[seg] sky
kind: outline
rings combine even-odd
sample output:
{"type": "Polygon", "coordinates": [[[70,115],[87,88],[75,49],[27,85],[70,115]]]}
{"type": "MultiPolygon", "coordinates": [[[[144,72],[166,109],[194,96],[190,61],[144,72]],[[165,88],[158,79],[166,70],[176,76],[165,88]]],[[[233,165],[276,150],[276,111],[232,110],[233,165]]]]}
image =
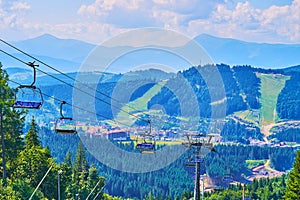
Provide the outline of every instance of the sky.
{"type": "Polygon", "coordinates": [[[99,44],[112,37],[132,29],[148,27],[158,27],[176,31],[192,38],[203,33],[219,37],[236,39],[253,42],[266,43],[279,43],[300,44],[300,0],[242,0],[238,1],[232,0],[74,0],[51,0],[46,1],[34,0],[0,0],[0,35],[2,39],[9,41],[14,41],[23,40],[36,37],[43,34],[48,33],[60,38],[77,39],[95,44],[99,44]]]}

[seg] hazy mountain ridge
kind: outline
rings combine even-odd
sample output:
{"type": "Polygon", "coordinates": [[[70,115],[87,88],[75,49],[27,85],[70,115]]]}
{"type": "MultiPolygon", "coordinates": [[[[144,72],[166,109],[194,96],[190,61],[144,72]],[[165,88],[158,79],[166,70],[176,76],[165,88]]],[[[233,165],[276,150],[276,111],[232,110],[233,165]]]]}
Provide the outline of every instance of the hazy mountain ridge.
{"type": "MultiPolygon", "coordinates": [[[[233,39],[216,37],[205,34],[201,34],[193,39],[198,42],[211,57],[215,63],[225,63],[231,65],[249,65],[264,68],[281,68],[299,65],[300,61],[300,44],[272,44],[247,42],[233,39]]],[[[12,44],[28,53],[33,55],[60,70],[65,72],[78,71],[81,65],[89,54],[96,46],[96,45],[77,40],[69,39],[61,39],[48,34],[45,34],[38,37],[22,41],[12,42],[12,44]]],[[[164,52],[154,52],[145,50],[143,51],[131,52],[127,55],[127,59],[123,59],[119,66],[115,68],[116,72],[122,72],[122,68],[132,67],[155,62],[168,65],[178,70],[183,70],[188,68],[184,62],[180,62],[164,52]]],[[[17,62],[6,56],[0,57],[4,66],[11,67],[22,67],[22,64],[17,62]]],[[[101,47],[104,52],[115,52],[119,49],[131,49],[131,47],[126,47],[122,46],[116,47],[101,47]]],[[[12,49],[4,45],[0,48],[10,53],[16,53],[12,49]]],[[[31,61],[27,57],[25,61],[31,61]]],[[[100,56],[101,59],[107,59],[100,56]]]]}
{"type": "Polygon", "coordinates": [[[234,39],[226,38],[220,38],[212,36],[205,34],[201,34],[195,38],[196,41],[204,47],[204,48],[216,63],[225,63],[231,65],[243,65],[245,64],[265,68],[281,68],[300,64],[300,44],[275,44],[261,43],[247,42],[234,39]]]}
{"type": "MultiPolygon", "coordinates": [[[[36,84],[43,86],[48,86],[60,84],[64,84],[63,83],[55,79],[56,78],[63,81],[69,83],[73,84],[74,80],[78,79],[78,81],[89,84],[97,84],[98,82],[105,83],[110,82],[125,81],[123,82],[141,80],[146,78],[153,81],[152,82],[169,79],[176,74],[169,72],[165,72],[158,69],[149,69],[147,70],[132,71],[124,74],[117,74],[106,72],[100,72],[96,71],[92,72],[69,72],[64,74],[52,73],[47,72],[55,78],[53,78],[37,70],[37,79],[36,84]]],[[[10,68],[5,68],[11,79],[21,84],[28,83],[32,82],[33,76],[33,70],[28,67],[28,69],[21,68],[15,67],[8,67],[10,68]]]]}
{"type": "Polygon", "coordinates": [[[43,55],[55,58],[81,63],[85,57],[96,45],[85,42],[79,40],[69,39],[61,39],[56,37],[49,34],[45,34],[31,39],[15,42],[13,42],[14,45],[23,50],[37,55],[43,55]]]}

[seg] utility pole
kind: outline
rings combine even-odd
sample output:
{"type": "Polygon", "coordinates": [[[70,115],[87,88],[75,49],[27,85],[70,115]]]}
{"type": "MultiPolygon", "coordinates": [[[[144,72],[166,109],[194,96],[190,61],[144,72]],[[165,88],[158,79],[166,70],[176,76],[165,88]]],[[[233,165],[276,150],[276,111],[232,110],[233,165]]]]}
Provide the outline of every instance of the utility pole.
{"type": "Polygon", "coordinates": [[[245,187],[244,189],[245,184],[243,182],[242,187],[243,187],[242,196],[242,200],[246,199],[245,198],[245,187]]]}
{"type": "Polygon", "coordinates": [[[195,170],[195,174],[196,178],[195,176],[194,192],[194,200],[200,200],[200,161],[198,160],[196,160],[195,170]]]}
{"type": "Polygon", "coordinates": [[[60,200],[60,175],[62,172],[62,170],[58,170],[58,200],[60,200]]]}
{"type": "Polygon", "coordinates": [[[204,200],[204,177],[202,177],[202,200],[204,200]]]}

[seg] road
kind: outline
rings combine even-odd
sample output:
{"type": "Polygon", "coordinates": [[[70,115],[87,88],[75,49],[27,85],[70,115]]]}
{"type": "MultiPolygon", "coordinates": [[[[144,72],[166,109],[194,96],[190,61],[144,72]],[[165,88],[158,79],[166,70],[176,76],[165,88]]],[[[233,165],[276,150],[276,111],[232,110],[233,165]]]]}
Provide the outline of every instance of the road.
{"type": "Polygon", "coordinates": [[[290,120],[292,121],[286,121],[277,123],[273,123],[266,125],[264,125],[261,127],[261,131],[264,135],[264,141],[268,143],[269,143],[269,139],[268,141],[267,137],[272,134],[270,131],[273,127],[280,126],[286,124],[300,123],[300,121],[298,120],[290,120]]]}

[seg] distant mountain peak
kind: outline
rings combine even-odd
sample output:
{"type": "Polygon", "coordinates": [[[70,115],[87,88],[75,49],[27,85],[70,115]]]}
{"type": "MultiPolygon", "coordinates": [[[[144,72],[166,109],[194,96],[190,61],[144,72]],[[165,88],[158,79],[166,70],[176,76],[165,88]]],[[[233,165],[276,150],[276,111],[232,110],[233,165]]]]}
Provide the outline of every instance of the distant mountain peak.
{"type": "Polygon", "coordinates": [[[58,40],[59,38],[55,36],[48,33],[46,33],[41,35],[40,35],[36,37],[29,39],[32,40],[58,40]]]}

